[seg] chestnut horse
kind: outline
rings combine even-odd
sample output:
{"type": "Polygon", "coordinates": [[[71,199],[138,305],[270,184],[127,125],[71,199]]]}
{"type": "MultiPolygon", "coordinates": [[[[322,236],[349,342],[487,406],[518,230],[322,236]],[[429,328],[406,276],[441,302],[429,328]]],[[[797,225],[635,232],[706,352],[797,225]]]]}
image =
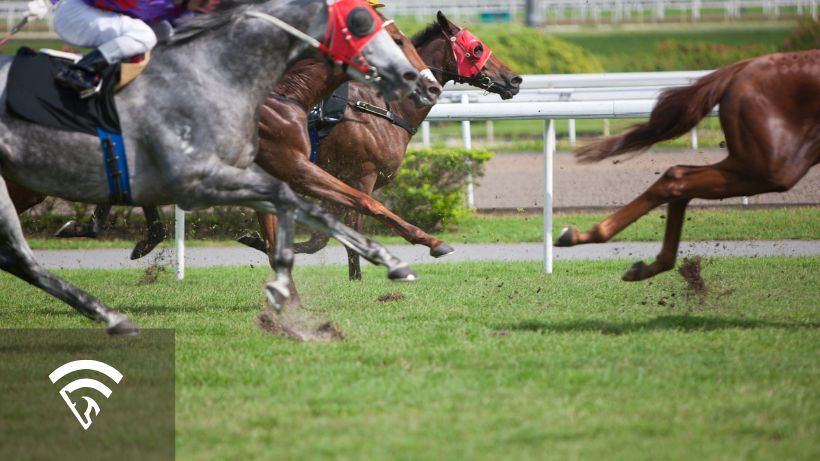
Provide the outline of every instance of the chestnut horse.
{"type": "MultiPolygon", "coordinates": [[[[267,144],[263,134],[261,148],[266,161],[286,163],[268,169],[278,172],[277,177],[285,181],[296,191],[323,198],[322,206],[341,214],[345,211],[339,205],[347,207],[346,224],[357,230],[362,229],[362,214],[367,214],[384,223],[408,241],[429,246],[433,256],[442,243],[399,217],[368,195],[390,182],[397,174],[412,134],[406,129],[385,118],[355,109],[353,101],[362,101],[382,108],[386,105],[377,92],[356,83],[351,83],[347,107],[343,119],[320,144],[318,152],[318,168],[309,162],[302,149],[286,155],[279,144],[275,153],[264,154],[267,144]],[[325,170],[320,176],[315,170],[325,170]]],[[[475,86],[500,95],[502,99],[509,99],[518,93],[522,78],[510,69],[476,37],[452,23],[439,11],[435,21],[411,40],[441,85],[453,80],[475,86]]],[[[386,107],[416,130],[432,107],[420,108],[407,98],[386,107]]],[[[274,248],[276,216],[260,214],[263,235],[268,244],[245,237],[242,242],[261,250],[274,248]]],[[[295,252],[313,253],[324,247],[329,237],[314,232],[310,241],[295,244],[295,252]]],[[[359,256],[348,252],[349,276],[351,280],[361,279],[359,256]]],[[[304,93],[309,90],[293,88],[294,94],[304,93]]],[[[298,98],[303,104],[308,105],[308,99],[298,98]]],[[[319,103],[315,98],[309,104],[319,103]]]]}
{"type": "Polygon", "coordinates": [[[555,244],[561,246],[605,242],[658,205],[669,203],[663,247],[652,264],[637,262],[622,276],[625,281],[643,280],[674,267],[687,205],[693,198],[718,199],[790,190],[820,159],[820,49],[803,52],[772,54],[731,64],[701,78],[691,86],[668,89],[661,94],[648,122],[638,125],[624,134],[599,140],[576,150],[575,154],[580,162],[595,162],[632,151],[646,149],[658,142],[686,134],[719,103],[719,117],[725,136],[728,156],[717,164],[702,166],[673,166],[640,196],[586,232],[579,232],[573,225],[564,229],[555,244]]]}

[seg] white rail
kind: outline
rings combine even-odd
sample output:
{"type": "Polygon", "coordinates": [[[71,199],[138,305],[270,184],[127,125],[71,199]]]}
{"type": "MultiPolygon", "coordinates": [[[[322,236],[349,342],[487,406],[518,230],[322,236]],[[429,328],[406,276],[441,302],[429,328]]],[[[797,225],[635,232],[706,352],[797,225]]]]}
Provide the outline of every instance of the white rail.
{"type": "MultiPolygon", "coordinates": [[[[592,88],[590,84],[596,80],[588,75],[544,76],[524,76],[524,83],[529,79],[536,88],[523,91],[516,97],[516,101],[500,102],[497,95],[481,95],[471,91],[459,91],[461,104],[450,103],[438,104],[433,108],[425,121],[425,125],[432,121],[481,121],[534,119],[543,121],[545,176],[544,189],[544,273],[552,273],[553,267],[552,229],[553,203],[553,160],[556,148],[555,119],[579,119],[644,118],[649,116],[656,103],[656,97],[664,83],[671,82],[671,86],[685,85],[707,73],[707,72],[682,73],[673,76],[669,73],[642,73],[632,76],[624,74],[593,74],[600,77],[599,81],[611,85],[614,81],[629,86],[641,81],[654,86],[647,88],[634,87],[616,88],[612,87],[592,88]],[[642,95],[642,99],[584,100],[591,95],[608,96],[617,96],[621,90],[642,95]],[[570,90],[566,98],[576,98],[580,100],[538,100],[546,95],[560,95],[570,90]],[[537,85],[552,85],[553,90],[538,89],[537,85]],[[571,85],[575,87],[555,90],[555,85],[571,85]],[[523,96],[524,101],[517,101],[523,96]]],[[[697,146],[696,131],[691,132],[692,145],[697,146]]],[[[429,135],[424,139],[425,145],[429,145],[429,135]]],[[[423,131],[429,134],[429,126],[424,126],[423,131]]],[[[717,115],[717,108],[710,114],[717,115]]],[[[464,139],[470,139],[463,132],[464,139]]]]}

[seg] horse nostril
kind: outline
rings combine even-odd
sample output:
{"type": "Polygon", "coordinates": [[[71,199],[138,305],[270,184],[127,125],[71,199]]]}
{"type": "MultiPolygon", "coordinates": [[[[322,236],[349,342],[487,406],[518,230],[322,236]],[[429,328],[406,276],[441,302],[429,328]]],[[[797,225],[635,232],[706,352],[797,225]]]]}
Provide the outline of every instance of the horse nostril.
{"type": "Polygon", "coordinates": [[[427,89],[427,90],[430,94],[435,95],[437,96],[441,94],[442,91],[440,87],[436,86],[432,86],[427,89]]]}
{"type": "Polygon", "coordinates": [[[404,79],[410,81],[417,80],[419,76],[417,72],[413,71],[408,71],[404,73],[403,72],[402,76],[404,79]]]}
{"type": "Polygon", "coordinates": [[[520,85],[523,81],[523,79],[519,76],[514,76],[510,81],[510,83],[516,86],[520,86],[520,85]]]}

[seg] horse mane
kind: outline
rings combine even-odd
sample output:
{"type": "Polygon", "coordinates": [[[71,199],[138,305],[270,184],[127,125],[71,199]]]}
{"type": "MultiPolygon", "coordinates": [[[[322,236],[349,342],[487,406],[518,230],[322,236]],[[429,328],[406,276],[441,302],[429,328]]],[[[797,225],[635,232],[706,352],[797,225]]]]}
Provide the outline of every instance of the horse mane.
{"type": "Polygon", "coordinates": [[[411,39],[412,44],[417,48],[426,43],[430,40],[437,36],[439,36],[442,32],[441,26],[436,20],[431,23],[423,30],[413,35],[411,39]]]}
{"type": "Polygon", "coordinates": [[[256,4],[261,4],[265,0],[221,0],[218,6],[213,12],[205,13],[198,13],[190,17],[181,20],[179,27],[176,28],[172,37],[167,43],[171,46],[181,44],[187,42],[191,39],[203,33],[220,27],[242,17],[242,16],[247,9],[256,4]]]}

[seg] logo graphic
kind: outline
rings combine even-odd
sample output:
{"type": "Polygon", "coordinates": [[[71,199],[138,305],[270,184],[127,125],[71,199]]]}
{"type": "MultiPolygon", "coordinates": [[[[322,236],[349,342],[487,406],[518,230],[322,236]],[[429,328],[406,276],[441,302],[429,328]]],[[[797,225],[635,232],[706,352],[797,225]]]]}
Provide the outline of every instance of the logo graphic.
{"type": "MultiPolygon", "coordinates": [[[[100,407],[92,397],[82,396],[86,403],[86,407],[82,415],[78,412],[77,406],[68,395],[79,389],[88,388],[96,390],[106,398],[110,397],[112,390],[104,384],[96,380],[87,378],[81,378],[73,381],[64,386],[59,392],[71,411],[86,431],[92,424],[92,409],[95,417],[100,413],[100,407]]],[[[49,374],[49,378],[53,384],[70,373],[81,370],[92,370],[104,374],[117,384],[122,380],[123,376],[118,370],[103,362],[92,360],[76,360],[62,365],[49,374]]]]}

